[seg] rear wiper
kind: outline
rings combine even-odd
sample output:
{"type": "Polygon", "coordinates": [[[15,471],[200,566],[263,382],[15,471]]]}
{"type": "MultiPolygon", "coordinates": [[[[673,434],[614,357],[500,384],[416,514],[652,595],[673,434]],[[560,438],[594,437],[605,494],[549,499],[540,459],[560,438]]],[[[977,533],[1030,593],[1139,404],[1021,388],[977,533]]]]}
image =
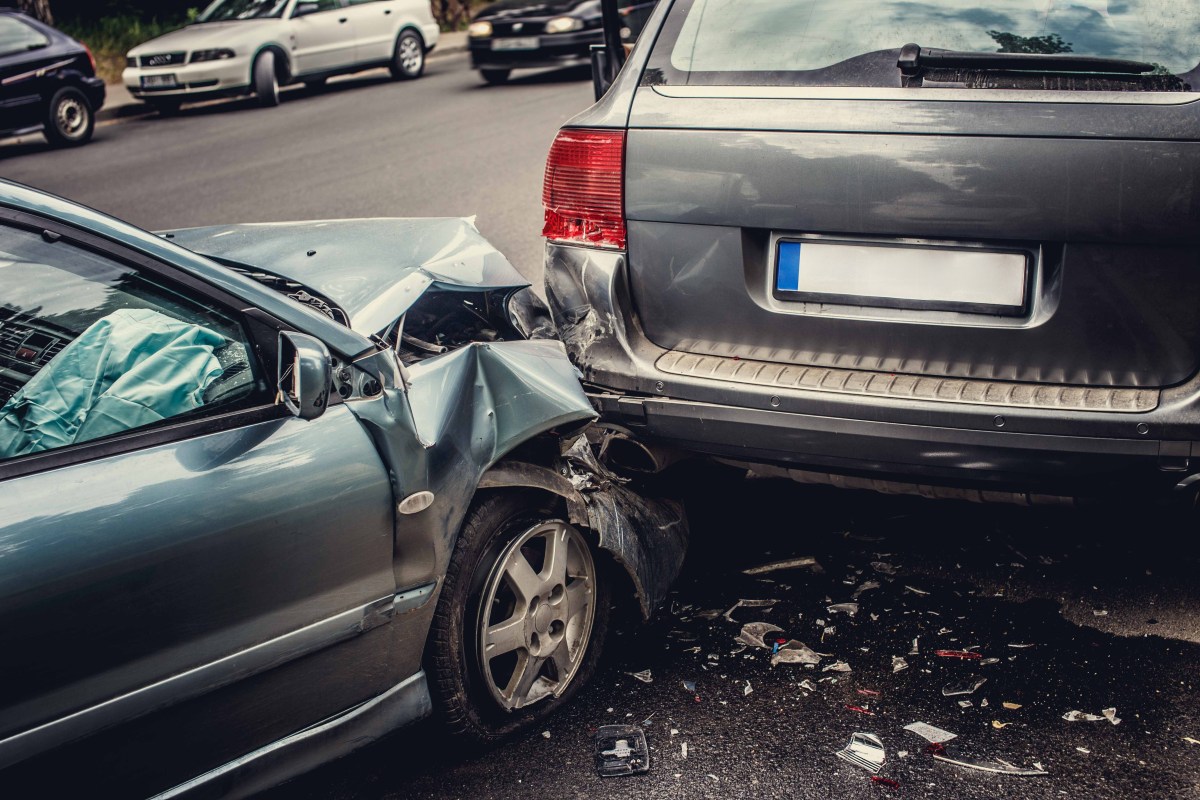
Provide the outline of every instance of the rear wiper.
{"type": "Polygon", "coordinates": [[[1003,70],[1049,72],[1139,74],[1153,72],[1157,68],[1152,64],[1122,59],[1070,54],[1035,54],[988,52],[964,52],[934,49],[924,50],[918,45],[910,43],[902,48],[897,65],[905,76],[916,75],[922,68],[931,67],[988,70],[1003,70]]]}

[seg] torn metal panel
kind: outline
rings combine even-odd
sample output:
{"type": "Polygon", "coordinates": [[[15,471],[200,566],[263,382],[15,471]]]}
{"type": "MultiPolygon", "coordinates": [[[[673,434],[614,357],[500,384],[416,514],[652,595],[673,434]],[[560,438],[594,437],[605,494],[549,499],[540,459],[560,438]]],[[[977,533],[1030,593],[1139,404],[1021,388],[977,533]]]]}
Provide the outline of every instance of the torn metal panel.
{"type": "Polygon", "coordinates": [[[380,334],[411,307],[427,290],[472,291],[508,290],[509,294],[530,284],[475,228],[473,219],[449,218],[398,218],[228,225],[177,230],[164,233],[175,243],[229,265],[246,267],[295,281],[344,312],[349,327],[362,335],[380,334]]]}

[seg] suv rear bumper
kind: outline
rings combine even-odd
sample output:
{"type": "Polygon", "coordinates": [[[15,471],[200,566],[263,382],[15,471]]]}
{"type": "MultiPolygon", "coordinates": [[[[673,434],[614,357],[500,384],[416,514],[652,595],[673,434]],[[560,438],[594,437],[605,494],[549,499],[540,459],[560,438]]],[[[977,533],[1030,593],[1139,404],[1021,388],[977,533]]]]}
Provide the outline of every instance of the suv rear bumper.
{"type": "Polygon", "coordinates": [[[656,366],[667,351],[646,339],[632,310],[624,253],[547,243],[545,266],[547,296],[559,331],[605,419],[626,426],[646,437],[696,452],[747,462],[873,478],[1075,496],[1153,493],[1169,489],[1200,470],[1200,378],[1161,392],[1154,410],[1137,413],[953,402],[804,390],[669,373],[656,366]]]}

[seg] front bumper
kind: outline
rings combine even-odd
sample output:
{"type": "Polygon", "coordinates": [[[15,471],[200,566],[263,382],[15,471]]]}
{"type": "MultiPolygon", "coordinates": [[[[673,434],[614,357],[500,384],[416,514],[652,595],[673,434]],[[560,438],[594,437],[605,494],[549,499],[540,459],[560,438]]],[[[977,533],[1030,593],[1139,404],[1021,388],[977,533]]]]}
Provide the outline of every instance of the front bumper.
{"type": "Polygon", "coordinates": [[[1200,470],[1200,377],[1161,393],[1155,409],[1140,413],[1070,410],[879,397],[761,385],[662,371],[657,364],[668,352],[646,339],[633,312],[624,253],[547,243],[545,265],[546,289],[550,307],[572,360],[581,368],[604,420],[626,426],[645,437],[696,452],[745,462],[887,480],[1082,497],[1119,493],[1144,494],[1167,490],[1200,470]]]}
{"type": "Polygon", "coordinates": [[[473,69],[484,69],[546,68],[576,66],[590,63],[590,46],[603,42],[603,31],[589,30],[564,34],[542,35],[538,37],[540,43],[538,49],[520,50],[493,50],[493,38],[470,39],[468,44],[473,69]]]}
{"type": "Polygon", "coordinates": [[[122,74],[123,83],[132,96],[143,101],[158,98],[185,99],[236,93],[249,90],[252,63],[250,56],[239,56],[231,59],[155,68],[127,67],[122,74]],[[144,86],[143,78],[167,76],[174,76],[177,86],[165,88],[144,86]]]}

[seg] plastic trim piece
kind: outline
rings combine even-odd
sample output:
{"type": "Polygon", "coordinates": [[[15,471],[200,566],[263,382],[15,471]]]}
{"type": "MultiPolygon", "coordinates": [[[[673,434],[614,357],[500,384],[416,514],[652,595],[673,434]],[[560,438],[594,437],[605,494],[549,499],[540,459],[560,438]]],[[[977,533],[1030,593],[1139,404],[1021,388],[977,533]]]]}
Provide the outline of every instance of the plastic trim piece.
{"type": "Polygon", "coordinates": [[[656,363],[657,369],[669,374],[774,388],[938,402],[1009,407],[1127,413],[1145,413],[1158,407],[1161,392],[1149,389],[1132,389],[1006,382],[933,377],[817,367],[807,367],[762,361],[668,351],[656,363]]]}

